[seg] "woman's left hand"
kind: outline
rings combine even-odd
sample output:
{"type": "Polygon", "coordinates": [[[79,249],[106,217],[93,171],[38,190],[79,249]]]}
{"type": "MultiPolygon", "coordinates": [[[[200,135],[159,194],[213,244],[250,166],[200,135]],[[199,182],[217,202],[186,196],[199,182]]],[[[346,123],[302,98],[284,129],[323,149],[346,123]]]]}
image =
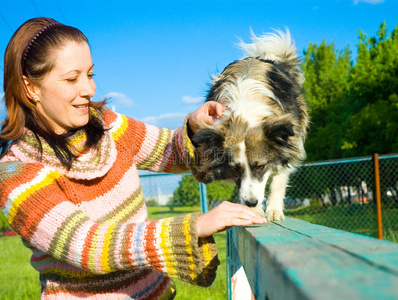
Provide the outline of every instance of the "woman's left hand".
{"type": "Polygon", "coordinates": [[[228,108],[217,102],[213,101],[208,101],[203,104],[199,109],[192,113],[190,117],[188,122],[189,126],[193,132],[194,133],[198,132],[201,127],[202,127],[201,124],[205,123],[209,124],[213,124],[213,120],[221,117],[223,112],[228,109],[228,108]]]}

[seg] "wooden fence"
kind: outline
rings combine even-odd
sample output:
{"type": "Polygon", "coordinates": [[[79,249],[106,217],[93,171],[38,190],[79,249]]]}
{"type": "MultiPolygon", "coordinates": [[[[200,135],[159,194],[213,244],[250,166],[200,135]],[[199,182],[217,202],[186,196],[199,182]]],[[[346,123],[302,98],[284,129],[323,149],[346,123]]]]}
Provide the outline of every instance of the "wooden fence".
{"type": "Polygon", "coordinates": [[[363,300],[398,299],[398,244],[376,239],[323,226],[311,224],[300,220],[289,218],[283,221],[271,222],[261,226],[235,227],[228,230],[227,239],[227,251],[228,299],[235,300],[243,300],[250,299],[263,300],[340,299],[359,299],[363,300]]]}

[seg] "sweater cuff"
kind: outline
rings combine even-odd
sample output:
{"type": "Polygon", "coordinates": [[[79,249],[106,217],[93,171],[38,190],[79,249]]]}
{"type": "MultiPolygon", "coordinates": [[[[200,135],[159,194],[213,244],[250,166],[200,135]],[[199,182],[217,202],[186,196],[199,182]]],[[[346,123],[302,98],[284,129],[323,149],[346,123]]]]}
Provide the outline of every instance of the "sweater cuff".
{"type": "Polygon", "coordinates": [[[189,118],[191,114],[189,114],[185,119],[183,126],[181,129],[182,141],[183,149],[187,164],[193,176],[198,180],[202,182],[202,180],[200,180],[200,175],[198,178],[197,173],[199,172],[198,167],[199,169],[199,159],[197,150],[195,146],[192,142],[191,138],[194,134],[189,127],[188,122],[189,118]]]}
{"type": "Polygon", "coordinates": [[[185,155],[187,159],[189,166],[194,165],[195,161],[195,147],[192,142],[191,139],[193,133],[188,124],[189,118],[191,114],[189,114],[185,119],[182,128],[182,139],[185,155]]]}
{"type": "Polygon", "coordinates": [[[166,272],[169,276],[192,284],[206,287],[212,284],[216,276],[217,267],[220,263],[215,242],[213,236],[205,238],[199,238],[197,232],[196,226],[198,217],[201,213],[196,213],[183,216],[173,217],[170,223],[172,247],[168,257],[172,257],[176,260],[166,261],[166,265],[170,263],[169,267],[166,266],[166,272]]]}

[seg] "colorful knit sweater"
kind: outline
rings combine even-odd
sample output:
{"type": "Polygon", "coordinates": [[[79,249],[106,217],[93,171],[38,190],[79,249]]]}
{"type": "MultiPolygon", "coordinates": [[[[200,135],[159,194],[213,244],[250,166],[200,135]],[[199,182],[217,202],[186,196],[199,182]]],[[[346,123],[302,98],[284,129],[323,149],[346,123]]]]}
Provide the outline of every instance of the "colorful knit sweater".
{"type": "Polygon", "coordinates": [[[70,137],[70,148],[77,157],[70,170],[66,170],[43,139],[42,143],[44,154],[39,158],[37,143],[32,133],[27,130],[22,138],[11,145],[9,153],[2,158],[0,165],[0,206],[12,228],[21,235],[26,246],[32,249],[31,265],[40,272],[42,299],[172,299],[176,292],[170,277],[177,278],[196,285],[208,286],[213,282],[218,264],[217,252],[213,238],[198,238],[196,228],[197,213],[149,222],[137,169],[143,169],[159,172],[181,172],[187,169],[186,153],[192,152],[186,124],[180,129],[174,131],[156,128],[105,109],[100,114],[108,130],[96,148],[84,149],[85,135],[83,129],[70,137]]]}

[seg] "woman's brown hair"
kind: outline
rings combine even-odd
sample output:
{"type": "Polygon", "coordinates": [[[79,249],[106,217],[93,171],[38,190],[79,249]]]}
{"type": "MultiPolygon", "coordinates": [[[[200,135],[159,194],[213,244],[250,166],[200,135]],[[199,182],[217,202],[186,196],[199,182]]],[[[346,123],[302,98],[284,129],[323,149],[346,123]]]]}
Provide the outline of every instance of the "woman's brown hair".
{"type": "MultiPolygon", "coordinates": [[[[26,128],[32,131],[36,136],[41,149],[39,136],[45,139],[54,150],[57,156],[64,165],[70,168],[74,157],[67,146],[66,137],[70,134],[60,135],[55,134],[46,118],[40,114],[36,107],[36,102],[30,98],[24,81],[24,77],[36,85],[53,69],[55,62],[55,51],[59,50],[68,42],[88,43],[86,36],[76,28],[59,23],[53,19],[40,17],[28,20],[18,28],[11,38],[4,55],[4,97],[7,110],[7,115],[2,124],[0,135],[0,157],[4,155],[8,150],[10,142],[16,140],[22,136],[26,128]]],[[[91,115],[89,121],[83,128],[87,131],[88,140],[86,144],[88,147],[96,144],[104,134],[104,129],[101,121],[91,115]]],[[[99,109],[104,105],[106,101],[96,102],[90,102],[90,106],[99,109]]]]}

